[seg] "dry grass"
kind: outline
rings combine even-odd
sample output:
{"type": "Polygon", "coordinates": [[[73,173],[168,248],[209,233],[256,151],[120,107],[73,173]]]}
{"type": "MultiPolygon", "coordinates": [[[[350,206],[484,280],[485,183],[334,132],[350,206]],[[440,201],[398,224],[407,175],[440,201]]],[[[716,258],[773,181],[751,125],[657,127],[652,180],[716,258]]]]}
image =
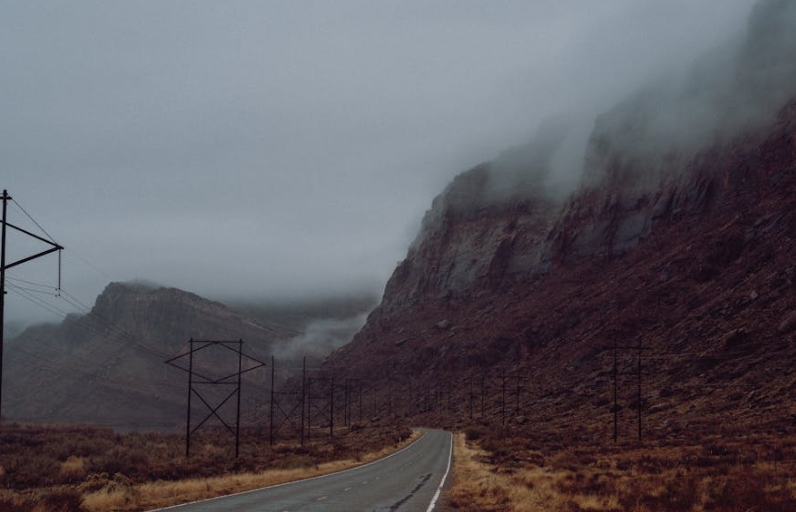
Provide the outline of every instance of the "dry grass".
{"type": "Polygon", "coordinates": [[[374,460],[398,449],[419,435],[402,426],[376,424],[336,430],[334,439],[318,435],[304,446],[287,442],[270,446],[262,432],[252,431],[242,438],[241,457],[234,458],[228,437],[210,430],[196,442],[190,458],[184,458],[184,440],[181,436],[153,433],[118,434],[109,429],[71,427],[3,426],[4,449],[0,455],[0,512],[70,512],[141,511],[316,476],[348,468],[374,460]]]}
{"type": "Polygon", "coordinates": [[[86,466],[87,460],[83,457],[70,456],[60,465],[59,474],[70,480],[74,480],[79,481],[86,477],[86,466]]]}
{"type": "Polygon", "coordinates": [[[257,473],[245,473],[206,478],[189,479],[169,482],[165,481],[150,482],[138,485],[117,484],[112,478],[105,487],[84,495],[83,507],[90,512],[147,510],[194,501],[315,477],[355,467],[382,458],[416,440],[420,433],[415,431],[409,438],[396,445],[352,459],[347,459],[318,464],[311,467],[265,471],[257,473]]]}
{"type": "Polygon", "coordinates": [[[576,510],[602,511],[621,510],[616,496],[602,496],[561,492],[561,482],[573,478],[573,473],[566,469],[557,469],[536,467],[519,471],[503,471],[486,461],[487,453],[471,443],[467,442],[463,433],[457,433],[455,437],[455,452],[454,481],[453,486],[448,495],[448,504],[459,511],[466,512],[488,511],[501,512],[571,511],[576,510]]]}
{"type": "Polygon", "coordinates": [[[508,494],[508,483],[505,477],[494,472],[492,467],[482,462],[483,452],[475,447],[468,446],[463,433],[456,433],[454,437],[454,451],[453,486],[447,494],[447,504],[462,512],[513,510],[515,509],[506,507],[510,501],[508,494]]]}
{"type": "MultiPolygon", "coordinates": [[[[448,494],[448,503],[459,511],[554,512],[653,512],[660,511],[683,512],[723,511],[730,512],[782,512],[796,510],[796,464],[792,458],[783,459],[782,447],[768,454],[762,453],[757,439],[745,438],[737,441],[713,439],[710,443],[683,446],[653,444],[643,447],[596,445],[564,448],[557,445],[550,448],[528,447],[529,437],[522,438],[525,447],[505,432],[497,432],[494,436],[479,440],[481,447],[461,433],[456,435],[455,450],[454,483],[448,494]]],[[[779,446],[794,446],[796,439],[779,437],[779,446]]]]}

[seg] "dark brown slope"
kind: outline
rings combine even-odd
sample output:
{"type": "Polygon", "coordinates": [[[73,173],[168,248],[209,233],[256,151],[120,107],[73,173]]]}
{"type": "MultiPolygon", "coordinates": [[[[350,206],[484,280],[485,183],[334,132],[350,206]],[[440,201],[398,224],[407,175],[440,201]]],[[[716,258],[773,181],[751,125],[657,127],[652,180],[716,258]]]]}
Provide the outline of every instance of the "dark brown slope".
{"type": "MultiPolygon", "coordinates": [[[[590,430],[607,428],[610,417],[612,345],[645,347],[643,391],[649,425],[671,433],[701,422],[713,422],[731,410],[733,420],[787,426],[795,419],[796,372],[793,368],[796,334],[796,102],[782,99],[796,97],[796,8],[789,2],[765,0],[757,6],[724,78],[731,82],[713,83],[696,69],[692,82],[680,92],[643,95],[599,118],[589,147],[585,183],[561,206],[547,201],[533,188],[510,201],[489,202],[490,167],[489,163],[460,175],[434,203],[421,233],[389,281],[382,302],[352,343],[337,352],[329,364],[389,387],[452,388],[454,403],[468,403],[468,378],[520,367],[529,378],[522,400],[538,420],[590,430]],[[659,118],[669,108],[680,109],[692,140],[660,139],[659,118]],[[723,130],[700,124],[687,108],[695,94],[718,114],[723,130]]],[[[621,369],[634,369],[633,350],[620,353],[621,369]]],[[[624,406],[633,405],[633,383],[620,396],[624,406]]]]}
{"type": "MultiPolygon", "coordinates": [[[[782,111],[775,126],[764,136],[743,141],[723,152],[714,152],[677,187],[651,193],[666,197],[667,210],[655,217],[647,237],[631,250],[569,260],[563,247],[548,272],[522,279],[485,275],[464,294],[404,292],[402,267],[395,272],[383,305],[372,313],[364,329],[332,359],[335,366],[383,382],[458,383],[458,403],[466,403],[464,380],[490,368],[523,368],[531,383],[524,400],[551,412],[550,418],[565,422],[573,415],[610,415],[612,345],[645,347],[644,397],[653,414],[651,425],[674,430],[729,410],[740,417],[781,424],[796,420],[796,411],[790,406],[796,394],[796,258],[796,102],[782,111]],[[688,192],[680,192],[683,183],[689,184],[688,192]],[[390,302],[390,291],[401,298],[390,302]]],[[[596,222],[580,213],[550,232],[553,239],[596,222]]],[[[596,206],[597,218],[616,210],[609,202],[596,206]]],[[[633,370],[633,351],[623,351],[623,361],[633,370]]],[[[486,214],[471,222],[493,223],[486,214]]],[[[585,197],[575,200],[581,212],[585,197]]]]}

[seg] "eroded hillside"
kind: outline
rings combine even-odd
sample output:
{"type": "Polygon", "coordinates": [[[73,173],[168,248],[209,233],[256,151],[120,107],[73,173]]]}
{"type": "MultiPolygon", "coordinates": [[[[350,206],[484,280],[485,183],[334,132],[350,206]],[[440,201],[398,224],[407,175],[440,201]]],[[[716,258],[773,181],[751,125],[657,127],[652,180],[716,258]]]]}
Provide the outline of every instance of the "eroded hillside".
{"type": "MultiPolygon", "coordinates": [[[[458,412],[431,421],[464,421],[474,379],[505,371],[525,374],[521,409],[540,421],[604,433],[611,421],[613,345],[622,346],[619,365],[630,373],[637,367],[637,352],[626,347],[643,346],[643,402],[648,427],[675,434],[695,423],[708,423],[727,411],[760,424],[789,424],[796,413],[785,404],[792,402],[796,378],[789,362],[793,359],[796,324],[794,237],[796,233],[796,59],[796,9],[792,3],[766,0],[753,11],[746,34],[718,62],[706,56],[679,88],[662,92],[654,87],[599,117],[589,142],[580,187],[562,202],[543,192],[550,169],[548,143],[531,143],[523,183],[514,182],[510,193],[495,194],[495,183],[505,183],[499,159],[461,174],[433,203],[418,237],[388,283],[382,302],[352,343],[337,352],[329,364],[387,386],[404,388],[409,400],[428,400],[428,389],[445,389],[458,412]],[[722,73],[706,74],[710,67],[722,66],[722,73]]],[[[623,409],[638,407],[633,384],[620,394],[623,409]]],[[[501,407],[494,395],[487,408],[501,407]]]]}

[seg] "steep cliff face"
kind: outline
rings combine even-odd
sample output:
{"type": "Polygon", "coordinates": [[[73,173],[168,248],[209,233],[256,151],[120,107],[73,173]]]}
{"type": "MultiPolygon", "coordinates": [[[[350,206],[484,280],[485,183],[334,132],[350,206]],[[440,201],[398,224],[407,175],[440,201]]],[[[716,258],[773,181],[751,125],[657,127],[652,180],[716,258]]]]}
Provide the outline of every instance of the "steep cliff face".
{"type": "Polygon", "coordinates": [[[421,232],[386,287],[383,306],[388,309],[424,296],[453,296],[497,287],[509,280],[524,279],[546,273],[556,263],[622,255],[649,236],[655,226],[687,215],[709,211],[733,180],[744,182],[761,167],[762,158],[773,159],[777,153],[787,153],[786,145],[761,147],[770,132],[787,138],[789,109],[779,112],[796,93],[796,3],[777,0],[760,1],[749,18],[747,32],[697,61],[688,75],[671,83],[650,86],[598,118],[588,144],[580,187],[563,202],[548,190],[551,163],[566,133],[566,125],[559,122],[543,125],[537,138],[522,148],[460,174],[433,203],[424,219],[421,232]]]}
{"type": "Polygon", "coordinates": [[[791,113],[788,103],[796,94],[796,3],[778,0],[764,0],[757,4],[750,17],[746,33],[699,60],[681,82],[647,88],[598,118],[587,148],[581,187],[569,200],[550,235],[547,253],[551,259],[569,261],[577,258],[622,254],[649,235],[654,227],[686,215],[709,211],[734,184],[746,182],[769,163],[788,155],[787,144],[765,142],[773,135],[787,138],[791,113]]]}
{"type": "Polygon", "coordinates": [[[702,150],[668,176],[660,177],[657,187],[639,186],[623,186],[625,179],[620,175],[596,184],[592,183],[571,198],[548,236],[548,253],[553,260],[571,261],[597,256],[621,255],[649,236],[653,229],[676,222],[680,219],[702,215],[708,216],[714,208],[726,202],[729,196],[747,188],[757,189],[761,182],[774,175],[780,175],[787,170],[793,157],[794,110],[796,103],[792,101],[784,106],[769,125],[755,133],[745,133],[728,142],[723,142],[702,150]]]}
{"type": "MultiPolygon", "coordinates": [[[[489,365],[535,352],[538,333],[547,331],[552,340],[606,305],[596,297],[593,304],[579,302],[594,288],[611,290],[611,295],[632,296],[655,303],[655,289],[638,283],[637,278],[654,284],[667,283],[667,276],[679,274],[688,282],[683,295],[706,293],[699,286],[722,274],[745,253],[776,253],[779,264],[792,241],[796,171],[796,100],[786,105],[766,131],[738,139],[732,144],[708,150],[690,162],[683,175],[658,189],[584,188],[562,206],[554,204],[534,210],[530,201],[510,208],[485,208],[471,214],[443,215],[435,230],[426,230],[390,279],[382,304],[370,316],[366,326],[351,343],[335,356],[360,369],[372,364],[388,366],[395,371],[424,372],[430,367],[458,368],[489,365]],[[635,276],[632,282],[617,276],[625,272],[635,276]],[[585,310],[572,309],[577,303],[585,310]],[[582,295],[571,286],[581,287],[582,295]]],[[[736,272],[760,273],[758,260],[750,258],[736,272]]],[[[595,328],[606,322],[595,318],[595,328]]],[[[621,315],[621,311],[611,310],[610,315],[621,315]]]]}
{"type": "Polygon", "coordinates": [[[550,178],[553,160],[567,133],[566,121],[555,120],[545,124],[535,139],[523,146],[506,152],[494,161],[479,165],[457,176],[434,201],[424,217],[420,232],[410,247],[406,258],[398,267],[387,284],[381,309],[383,313],[431,297],[448,297],[465,296],[479,290],[485,293],[506,283],[526,279],[546,272],[550,263],[545,257],[543,243],[558,215],[563,202],[551,191],[550,178]]]}
{"type": "MultiPolygon", "coordinates": [[[[587,149],[582,184],[563,202],[552,200],[545,190],[545,158],[532,157],[518,170],[528,170],[526,186],[501,195],[494,193],[506,182],[500,160],[463,173],[434,201],[419,236],[387,285],[383,301],[351,344],[338,351],[329,363],[375,379],[409,379],[414,383],[460,382],[492,368],[523,369],[532,375],[535,389],[526,399],[546,411],[556,409],[559,419],[583,412],[607,414],[606,404],[611,361],[605,357],[607,346],[645,346],[657,371],[645,381],[663,413],[698,397],[697,387],[706,381],[756,387],[757,393],[745,403],[744,415],[767,407],[796,390],[796,372],[782,368],[781,360],[794,357],[796,268],[792,257],[796,248],[796,10],[796,2],[764,0],[753,11],[746,34],[714,56],[706,56],[683,82],[673,89],[646,91],[598,118],[587,149]]],[[[711,412],[731,410],[738,393],[717,391],[711,412]]],[[[696,417],[666,417],[667,427],[696,417]]],[[[458,401],[467,399],[459,384],[453,384],[458,401]]]]}
{"type": "Polygon", "coordinates": [[[560,206],[542,195],[496,204],[487,195],[489,188],[490,166],[485,164],[458,176],[442,195],[435,200],[431,210],[425,216],[421,234],[409,251],[407,258],[399,265],[386,287],[384,306],[390,308],[420,300],[427,296],[448,297],[470,293],[477,287],[490,289],[505,280],[519,279],[545,271],[547,265],[542,259],[542,243],[554,221],[560,206]]]}

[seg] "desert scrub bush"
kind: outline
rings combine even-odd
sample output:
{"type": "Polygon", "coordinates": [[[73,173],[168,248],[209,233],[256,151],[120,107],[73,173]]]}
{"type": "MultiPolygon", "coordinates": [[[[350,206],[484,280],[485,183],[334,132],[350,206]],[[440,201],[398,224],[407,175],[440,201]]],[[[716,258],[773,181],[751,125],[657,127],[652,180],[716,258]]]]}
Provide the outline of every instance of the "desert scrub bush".
{"type": "Polygon", "coordinates": [[[108,473],[91,473],[85,480],[85,481],[78,486],[79,491],[85,494],[100,490],[106,487],[110,480],[108,473]]]}
{"type": "Polygon", "coordinates": [[[446,503],[459,512],[504,512],[512,510],[510,497],[506,489],[495,482],[481,481],[479,482],[471,482],[458,487],[450,492],[446,503]]]}
{"type": "Polygon", "coordinates": [[[116,446],[108,452],[100,456],[92,457],[88,466],[87,471],[94,473],[102,473],[115,474],[119,473],[136,476],[139,475],[146,475],[150,458],[148,454],[138,449],[126,449],[121,446],[116,446]]]}
{"type": "Polygon", "coordinates": [[[285,454],[280,460],[277,466],[280,469],[299,469],[308,468],[316,466],[315,462],[311,456],[307,455],[285,454]]]}
{"type": "Polygon", "coordinates": [[[736,512],[758,511],[773,512],[782,512],[796,510],[796,498],[786,488],[766,489],[767,482],[762,478],[753,478],[749,475],[737,475],[706,479],[705,504],[704,509],[709,511],[736,512]]]}
{"type": "Polygon", "coordinates": [[[86,475],[86,459],[82,457],[70,456],[60,465],[59,473],[62,481],[66,481],[71,484],[73,481],[82,480],[86,475]]]}
{"type": "Polygon", "coordinates": [[[83,503],[82,494],[75,489],[70,487],[55,487],[47,490],[38,492],[24,496],[0,496],[0,511],[5,512],[86,512],[83,503]]]}
{"type": "Polygon", "coordinates": [[[53,485],[58,482],[59,476],[60,464],[58,460],[46,454],[38,453],[33,453],[26,457],[18,454],[5,459],[3,462],[5,473],[0,480],[5,487],[15,488],[36,487],[44,485],[53,485]]]}
{"type": "Polygon", "coordinates": [[[665,489],[660,498],[660,499],[666,510],[670,510],[674,512],[694,510],[697,505],[700,501],[699,478],[689,474],[680,474],[669,480],[665,485],[665,489]]]}
{"type": "Polygon", "coordinates": [[[53,455],[60,460],[65,460],[71,456],[82,457],[88,458],[89,457],[102,455],[113,449],[116,445],[112,431],[107,429],[96,429],[74,430],[70,429],[62,432],[55,431],[51,432],[48,442],[49,449],[53,455]]]}
{"type": "Polygon", "coordinates": [[[119,472],[112,477],[105,473],[89,475],[85,482],[77,488],[84,497],[85,508],[92,510],[113,510],[123,506],[136,503],[140,494],[133,481],[119,472]]]}
{"type": "Polygon", "coordinates": [[[591,456],[585,457],[580,451],[572,449],[565,449],[552,456],[548,457],[547,462],[553,469],[560,470],[566,470],[575,473],[584,465],[594,462],[596,460],[591,456]]]}
{"type": "Polygon", "coordinates": [[[7,512],[30,512],[33,505],[29,502],[19,497],[7,496],[0,496],[0,510],[7,512]]]}
{"type": "Polygon", "coordinates": [[[581,473],[573,474],[568,472],[560,473],[560,477],[555,486],[558,491],[565,494],[599,495],[603,496],[616,493],[616,488],[612,476],[609,474],[597,472],[588,474],[581,473]]]}
{"type": "Polygon", "coordinates": [[[467,441],[478,441],[482,439],[485,434],[485,430],[483,427],[476,425],[472,426],[469,426],[464,429],[465,436],[467,441]]]}
{"type": "Polygon", "coordinates": [[[63,488],[46,492],[37,505],[32,509],[37,512],[40,510],[43,512],[84,512],[83,501],[82,494],[72,488],[63,488]]]}

